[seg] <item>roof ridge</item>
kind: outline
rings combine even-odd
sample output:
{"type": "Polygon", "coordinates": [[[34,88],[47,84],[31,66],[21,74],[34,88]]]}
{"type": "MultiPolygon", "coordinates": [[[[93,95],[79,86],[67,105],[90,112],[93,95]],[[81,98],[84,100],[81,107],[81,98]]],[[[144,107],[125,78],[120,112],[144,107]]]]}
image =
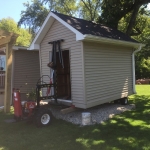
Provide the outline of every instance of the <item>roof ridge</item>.
{"type": "MultiPolygon", "coordinates": [[[[81,20],[93,23],[94,24],[100,25],[108,27],[108,26],[107,26],[103,24],[94,22],[90,20],[82,19],[84,18],[79,18],[72,16],[71,16],[57,12],[58,11],[50,11],[55,14],[59,14],[65,16],[72,18],[81,20]]],[[[109,27],[109,28],[110,28],[111,27],[109,27]]]]}
{"type": "Polygon", "coordinates": [[[130,41],[130,42],[134,42],[138,43],[137,41],[131,38],[131,37],[119,30],[114,28],[112,28],[108,26],[90,21],[83,19],[74,17],[60,13],[52,11],[50,11],[56,15],[71,26],[78,31],[84,35],[87,34],[97,36],[108,38],[119,40],[130,41]]]}

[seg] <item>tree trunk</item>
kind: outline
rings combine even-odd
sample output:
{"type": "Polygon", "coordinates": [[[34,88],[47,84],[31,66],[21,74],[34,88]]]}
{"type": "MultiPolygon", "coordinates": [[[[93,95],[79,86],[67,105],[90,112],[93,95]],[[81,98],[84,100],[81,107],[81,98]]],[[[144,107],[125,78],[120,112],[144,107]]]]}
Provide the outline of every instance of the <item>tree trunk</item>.
{"type": "Polygon", "coordinates": [[[132,32],[133,26],[135,25],[136,17],[137,17],[140,6],[141,5],[136,5],[134,9],[133,10],[129,23],[127,29],[126,34],[130,36],[132,32]]]}

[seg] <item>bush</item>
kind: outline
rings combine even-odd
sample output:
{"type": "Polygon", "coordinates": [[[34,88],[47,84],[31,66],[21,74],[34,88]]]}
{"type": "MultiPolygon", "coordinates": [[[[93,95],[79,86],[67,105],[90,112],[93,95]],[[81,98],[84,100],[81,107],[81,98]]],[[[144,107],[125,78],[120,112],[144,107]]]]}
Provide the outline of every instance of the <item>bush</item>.
{"type": "Polygon", "coordinates": [[[26,95],[29,100],[35,101],[36,99],[36,91],[37,90],[33,89],[28,93],[26,95]]]}

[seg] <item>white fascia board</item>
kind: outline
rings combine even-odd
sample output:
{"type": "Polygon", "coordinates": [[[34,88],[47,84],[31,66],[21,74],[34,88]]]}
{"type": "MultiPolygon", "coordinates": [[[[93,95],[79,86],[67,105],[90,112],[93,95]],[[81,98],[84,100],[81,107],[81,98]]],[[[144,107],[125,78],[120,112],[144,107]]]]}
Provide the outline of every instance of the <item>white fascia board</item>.
{"type": "Polygon", "coordinates": [[[11,49],[16,50],[27,50],[28,48],[29,47],[17,46],[13,46],[13,48],[11,49]]]}
{"type": "MultiPolygon", "coordinates": [[[[15,51],[22,50],[29,50],[29,48],[28,47],[20,46],[13,46],[13,48],[11,48],[15,51]]],[[[34,51],[39,51],[35,49],[34,51]]]]}
{"type": "Polygon", "coordinates": [[[52,12],[50,12],[46,18],[40,29],[37,34],[33,41],[28,49],[29,50],[36,50],[34,49],[39,50],[40,48],[40,44],[46,34],[50,28],[54,21],[55,20],[52,16],[52,12]]]}
{"type": "Polygon", "coordinates": [[[40,44],[46,34],[50,28],[53,23],[55,19],[61,23],[69,29],[76,34],[76,41],[81,40],[83,40],[83,36],[84,37],[82,33],[81,33],[71,26],[56,15],[54,13],[50,12],[44,22],[36,36],[28,49],[28,50],[32,50],[36,49],[39,50],[40,48],[40,44]]]}
{"type": "Polygon", "coordinates": [[[39,44],[35,44],[33,42],[27,50],[39,50],[40,49],[40,45],[39,44]]]}
{"type": "Polygon", "coordinates": [[[141,47],[146,46],[144,44],[131,42],[119,40],[107,38],[96,36],[90,35],[86,34],[88,35],[84,35],[84,40],[82,41],[95,41],[103,43],[108,43],[116,45],[128,46],[129,47],[138,48],[139,46],[143,46],[141,47]]]}

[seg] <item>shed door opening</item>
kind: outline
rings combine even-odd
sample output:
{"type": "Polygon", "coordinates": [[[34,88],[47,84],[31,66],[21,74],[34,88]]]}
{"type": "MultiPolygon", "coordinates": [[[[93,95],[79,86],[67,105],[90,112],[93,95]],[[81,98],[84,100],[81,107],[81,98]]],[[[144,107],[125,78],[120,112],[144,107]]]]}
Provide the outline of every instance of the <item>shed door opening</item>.
{"type": "Polygon", "coordinates": [[[62,67],[59,61],[59,53],[57,52],[56,57],[57,63],[56,61],[57,65],[57,97],[58,99],[71,100],[71,90],[70,75],[70,63],[69,54],[69,50],[66,50],[62,51],[62,52],[64,64],[64,70],[62,67]]]}

